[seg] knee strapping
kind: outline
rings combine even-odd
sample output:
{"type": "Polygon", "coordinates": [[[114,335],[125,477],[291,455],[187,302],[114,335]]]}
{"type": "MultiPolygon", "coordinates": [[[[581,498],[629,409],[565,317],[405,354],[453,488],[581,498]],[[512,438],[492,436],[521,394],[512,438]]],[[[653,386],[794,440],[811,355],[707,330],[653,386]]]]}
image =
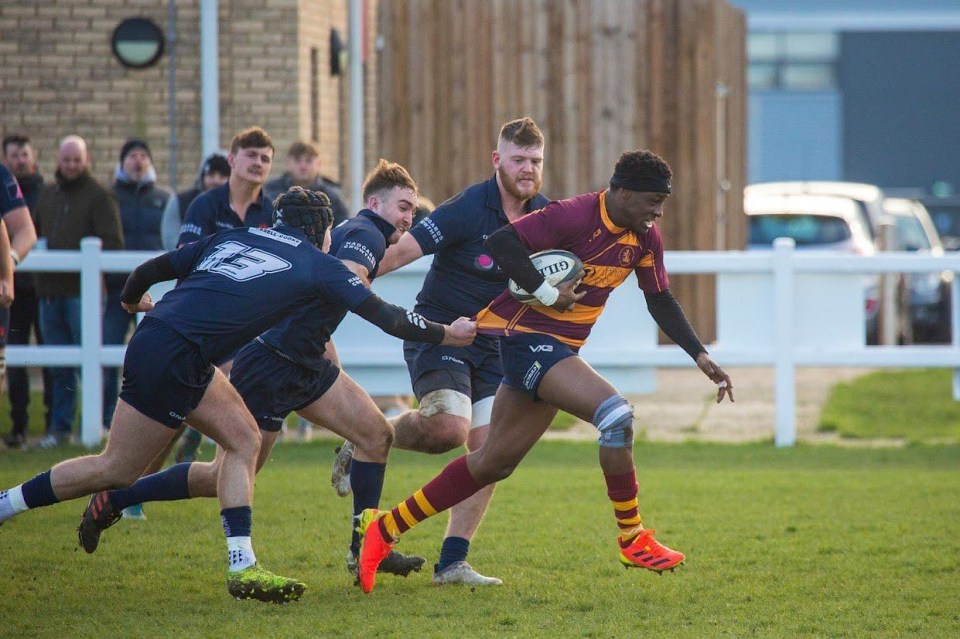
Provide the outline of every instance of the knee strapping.
{"type": "Polygon", "coordinates": [[[598,441],[601,446],[613,448],[626,448],[631,446],[633,442],[633,410],[625,398],[620,395],[615,395],[604,401],[597,409],[593,417],[593,423],[600,433],[598,441]]]}
{"type": "Polygon", "coordinates": [[[454,415],[470,421],[472,412],[471,401],[467,395],[450,389],[439,389],[424,394],[420,401],[419,411],[423,417],[430,417],[443,413],[454,415]]]}

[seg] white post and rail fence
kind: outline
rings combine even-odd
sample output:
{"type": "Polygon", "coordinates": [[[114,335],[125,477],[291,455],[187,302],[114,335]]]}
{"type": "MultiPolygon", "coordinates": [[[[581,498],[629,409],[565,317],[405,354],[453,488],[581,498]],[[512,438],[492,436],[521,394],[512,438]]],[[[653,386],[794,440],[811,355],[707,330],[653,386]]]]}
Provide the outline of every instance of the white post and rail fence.
{"type": "MultiPolygon", "coordinates": [[[[796,442],[796,367],[954,368],[953,398],[960,399],[960,315],[956,301],[960,298],[960,278],[953,279],[950,345],[865,346],[864,276],[876,272],[916,273],[960,270],[960,253],[935,256],[890,252],[870,257],[796,251],[792,240],[779,238],[769,252],[668,252],[665,259],[669,273],[704,273],[717,275],[717,342],[708,346],[715,360],[725,367],[773,367],[775,377],[775,445],[790,446],[796,442]]],[[[80,251],[32,251],[18,269],[36,272],[80,272],[81,287],[81,344],[76,346],[8,346],[7,366],[79,366],[82,380],[80,441],[93,448],[101,443],[102,366],[122,366],[125,347],[101,345],[102,272],[129,272],[156,252],[101,251],[100,239],[84,238],[80,251]]],[[[656,389],[656,368],[694,367],[694,363],[678,346],[658,344],[656,327],[645,308],[643,297],[632,280],[615,291],[581,355],[623,393],[649,393],[656,389]]],[[[400,342],[349,314],[335,335],[339,355],[346,371],[372,394],[407,394],[410,386],[400,342]]],[[[427,257],[375,281],[376,292],[391,303],[412,307],[431,259],[427,257]]],[[[170,287],[158,285],[155,298],[170,287]]]]}

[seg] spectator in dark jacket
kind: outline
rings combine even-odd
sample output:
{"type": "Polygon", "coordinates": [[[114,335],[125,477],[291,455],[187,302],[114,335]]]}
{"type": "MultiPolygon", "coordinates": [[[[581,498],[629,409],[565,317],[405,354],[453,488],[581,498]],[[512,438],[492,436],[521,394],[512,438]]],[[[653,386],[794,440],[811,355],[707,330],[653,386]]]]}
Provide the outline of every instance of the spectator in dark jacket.
{"type": "Polygon", "coordinates": [[[287,171],[281,176],[266,183],[264,190],[266,197],[272,201],[279,195],[286,192],[291,186],[300,186],[305,189],[326,193],[331,202],[331,207],[334,212],[334,226],[350,217],[339,185],[323,176],[321,170],[318,150],[312,143],[299,141],[290,146],[287,157],[287,171]]]}
{"type": "MultiPolygon", "coordinates": [[[[43,179],[38,170],[30,138],[22,134],[11,134],[3,138],[3,160],[19,183],[28,212],[27,216],[14,213],[8,214],[4,219],[11,234],[11,254],[16,268],[36,242],[34,211],[43,179]]],[[[15,299],[10,308],[10,318],[7,344],[25,345],[29,343],[32,329],[37,344],[43,343],[38,314],[38,303],[33,273],[15,272],[14,277],[15,299]]],[[[9,447],[19,447],[24,443],[29,424],[30,381],[27,369],[23,367],[14,367],[7,370],[7,382],[12,428],[3,441],[9,447]]],[[[43,368],[43,400],[45,408],[45,424],[49,426],[52,387],[48,369],[43,368]]]]}
{"type": "MultiPolygon", "coordinates": [[[[56,182],[41,189],[36,206],[37,231],[49,250],[78,250],[82,238],[90,236],[99,237],[105,250],[120,250],[123,245],[123,234],[116,201],[109,190],[96,181],[90,174],[87,147],[83,138],[71,134],[62,140],[58,151],[56,182]]],[[[46,344],[80,344],[80,291],[79,272],[45,272],[36,274],[41,326],[46,344]]],[[[40,443],[40,447],[51,447],[67,442],[73,429],[76,406],[77,372],[76,368],[59,367],[51,369],[53,385],[51,420],[46,436],[40,443]]]]}
{"type": "MultiPolygon", "coordinates": [[[[169,200],[174,199],[170,192],[156,185],[156,172],[152,162],[152,153],[147,143],[139,139],[130,139],[122,146],[113,184],[113,190],[118,203],[123,232],[124,250],[143,251],[163,251],[161,230],[163,216],[169,200]]],[[[123,309],[120,302],[121,293],[129,273],[112,273],[105,276],[107,291],[102,328],[103,345],[124,344],[131,326],[135,324],[135,317],[123,309]]],[[[103,426],[109,429],[119,392],[119,368],[105,368],[103,387],[103,426]]]]}

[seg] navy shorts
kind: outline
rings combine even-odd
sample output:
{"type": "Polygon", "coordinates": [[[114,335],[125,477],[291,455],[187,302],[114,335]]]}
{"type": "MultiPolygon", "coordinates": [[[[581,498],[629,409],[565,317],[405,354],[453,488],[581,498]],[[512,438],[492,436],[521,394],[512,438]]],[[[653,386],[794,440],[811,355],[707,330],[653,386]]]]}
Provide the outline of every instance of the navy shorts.
{"type": "Polygon", "coordinates": [[[466,347],[455,347],[404,341],[404,354],[415,396],[420,400],[426,393],[440,389],[451,389],[470,396],[472,404],[494,395],[502,379],[502,372],[496,337],[478,334],[473,343],[466,347]],[[442,371],[448,374],[426,375],[436,371],[442,371]]]}
{"type": "Polygon", "coordinates": [[[504,371],[504,384],[526,393],[534,400],[538,400],[537,389],[547,371],[563,359],[577,355],[577,351],[553,337],[539,333],[532,334],[519,334],[500,338],[500,353],[504,371]]]}
{"type": "Polygon", "coordinates": [[[122,387],[119,397],[138,411],[172,429],[178,429],[188,414],[198,406],[214,374],[214,366],[201,356],[200,347],[190,342],[163,322],[147,316],[138,326],[127,346],[124,362],[122,387]]]}
{"type": "Polygon", "coordinates": [[[327,359],[323,359],[323,369],[318,371],[304,366],[286,357],[278,351],[264,344],[257,339],[244,346],[236,355],[230,376],[230,381],[240,394],[261,430],[272,432],[280,431],[284,420],[289,413],[308,406],[325,394],[335,382],[341,370],[327,359]]]}

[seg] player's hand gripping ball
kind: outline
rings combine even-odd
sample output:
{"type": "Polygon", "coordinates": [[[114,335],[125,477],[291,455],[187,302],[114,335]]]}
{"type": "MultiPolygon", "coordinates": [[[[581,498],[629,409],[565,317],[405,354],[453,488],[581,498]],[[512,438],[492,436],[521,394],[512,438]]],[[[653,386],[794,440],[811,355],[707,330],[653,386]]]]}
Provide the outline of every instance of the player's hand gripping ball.
{"type": "MultiPolygon", "coordinates": [[[[583,268],[582,261],[574,254],[568,251],[553,249],[539,252],[529,256],[535,267],[545,278],[550,285],[555,286],[579,277],[583,268]]],[[[532,295],[520,287],[511,279],[508,283],[508,290],[511,296],[522,303],[533,306],[541,306],[540,301],[532,295]]]]}

